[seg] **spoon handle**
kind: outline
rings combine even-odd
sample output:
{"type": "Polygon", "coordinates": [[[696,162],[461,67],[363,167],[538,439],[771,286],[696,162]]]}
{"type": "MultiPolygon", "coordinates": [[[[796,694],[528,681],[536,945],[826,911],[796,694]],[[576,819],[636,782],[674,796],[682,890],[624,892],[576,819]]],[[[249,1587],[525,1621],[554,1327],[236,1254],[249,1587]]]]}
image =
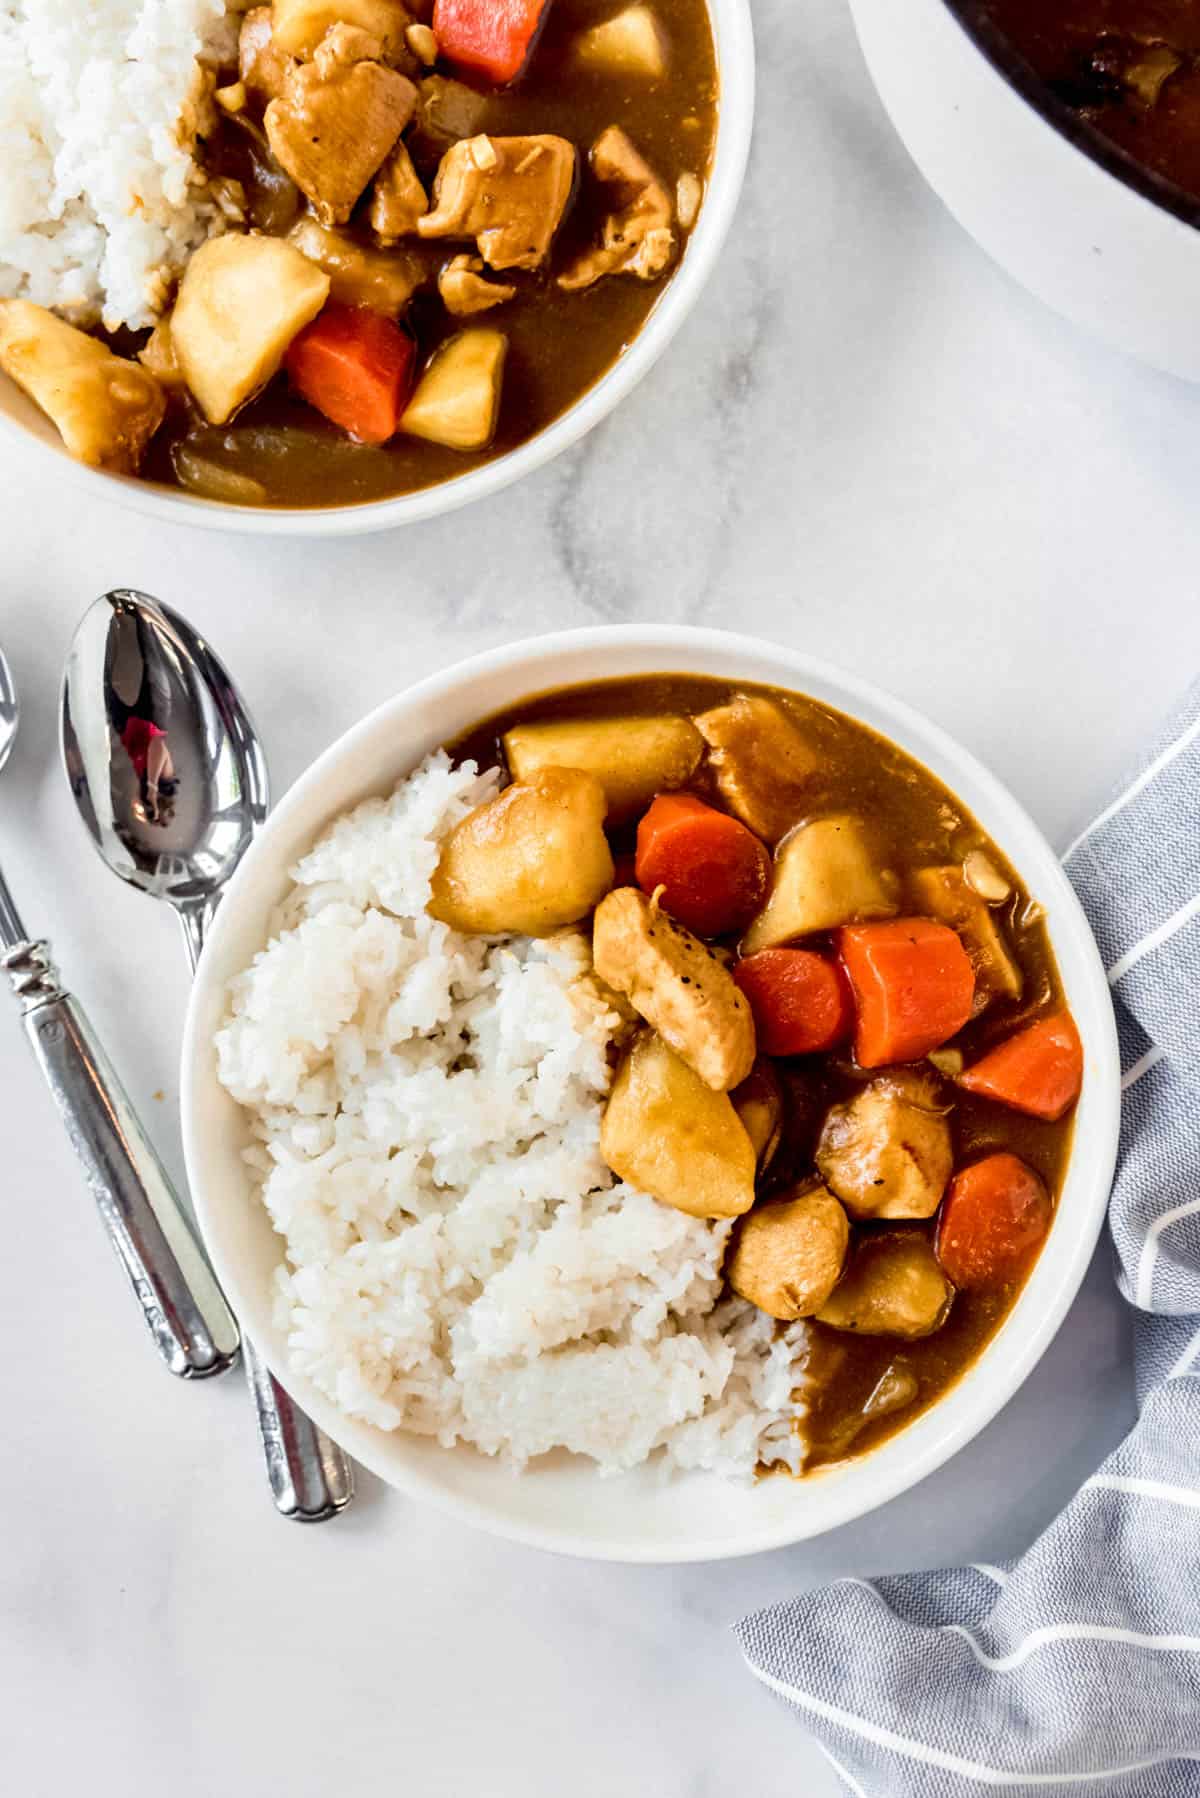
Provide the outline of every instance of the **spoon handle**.
{"type": "Polygon", "coordinates": [[[290,1398],[259,1357],[249,1340],[243,1341],[243,1352],[247,1375],[254,1402],[269,1483],[277,1510],[287,1518],[304,1522],[324,1521],[342,1511],[354,1496],[353,1466],[342,1450],[290,1398]]]}
{"type": "MultiPolygon", "coordinates": [[[[249,1339],[242,1339],[244,1364],[255,1410],[270,1489],[278,1512],[286,1518],[303,1522],[320,1522],[335,1516],[349,1504],[354,1495],[353,1464],[340,1447],[295,1403],[267,1368],[249,1339]]],[[[194,974],[217,901],[178,910],[191,969],[194,974]]]]}
{"type": "Polygon", "coordinates": [[[0,956],[0,962],[22,1004],[24,1028],[95,1198],[103,1226],[128,1275],[157,1348],[170,1371],[180,1377],[198,1379],[222,1372],[238,1358],[238,1326],[186,1219],[166,1173],[141,1126],[124,1089],[76,1001],[61,988],[45,944],[22,942],[0,956]]]}

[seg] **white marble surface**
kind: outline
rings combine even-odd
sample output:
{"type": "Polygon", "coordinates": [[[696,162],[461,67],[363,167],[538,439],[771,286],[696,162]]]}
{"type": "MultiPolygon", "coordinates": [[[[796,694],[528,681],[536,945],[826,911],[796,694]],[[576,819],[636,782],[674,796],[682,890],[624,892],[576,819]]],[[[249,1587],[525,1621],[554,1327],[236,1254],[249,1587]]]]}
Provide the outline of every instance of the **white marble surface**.
{"type": "MultiPolygon", "coordinates": [[[[186,609],[234,665],[265,729],[279,791],[333,735],[406,680],[484,644],[572,623],[665,619],[736,624],[852,664],[929,712],[998,768],[1057,840],[1086,812],[1200,659],[1196,470],[1200,393],[1110,357],[1047,314],[976,253],[919,182],[878,109],[842,8],[825,0],[755,0],[762,59],[760,121],[745,207],[722,273],[658,370],[623,411],[548,472],[485,507],[401,534],[322,548],[164,531],[105,504],[82,505],[8,450],[0,468],[0,633],[24,690],[27,725],[0,788],[0,854],[33,929],[47,932],[169,1157],[178,1165],[175,1059],[187,979],[172,920],[110,882],[75,826],[55,758],[55,704],[61,659],[80,610],[110,584],[140,584],[186,609]]],[[[311,1532],[275,1520],[261,1487],[250,1414],[236,1380],[186,1390],[157,1368],[12,1019],[0,1018],[0,1174],[7,1242],[0,1264],[0,1411],[7,1427],[0,1492],[0,1687],[6,1789],[36,1798],[84,1789],[103,1798],[377,1795],[606,1798],[617,1790],[690,1798],[736,1790],[826,1798],[838,1783],[787,1716],[743,1673],[726,1627],[741,1611],[833,1575],[1019,1552],[1123,1430],[1130,1414],[1128,1332],[1102,1256],[1059,1339],[1017,1400],[955,1463],[879,1515],[788,1553],[692,1571],[592,1568],[493,1543],[366,1481],[353,1514],[311,1532]]]]}

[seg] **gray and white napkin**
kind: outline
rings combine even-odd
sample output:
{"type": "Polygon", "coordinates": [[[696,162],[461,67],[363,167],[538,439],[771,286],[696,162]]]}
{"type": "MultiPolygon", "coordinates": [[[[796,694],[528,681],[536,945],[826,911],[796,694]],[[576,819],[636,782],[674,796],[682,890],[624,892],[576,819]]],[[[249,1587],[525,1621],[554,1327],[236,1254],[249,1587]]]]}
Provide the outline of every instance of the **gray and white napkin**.
{"type": "Polygon", "coordinates": [[[1200,1798],[1200,683],[1133,775],[1064,857],[1098,942],[1117,1004],[1124,1092],[1120,1155],[1109,1215],[1120,1288],[1135,1310],[1140,1419],[1135,1430],[1018,1563],[992,1569],[960,1568],[867,1581],[845,1580],[746,1618],[736,1630],[751,1672],[789,1704],[820,1743],[855,1798],[938,1798],[1053,1792],[1057,1798],[1200,1798]]]}

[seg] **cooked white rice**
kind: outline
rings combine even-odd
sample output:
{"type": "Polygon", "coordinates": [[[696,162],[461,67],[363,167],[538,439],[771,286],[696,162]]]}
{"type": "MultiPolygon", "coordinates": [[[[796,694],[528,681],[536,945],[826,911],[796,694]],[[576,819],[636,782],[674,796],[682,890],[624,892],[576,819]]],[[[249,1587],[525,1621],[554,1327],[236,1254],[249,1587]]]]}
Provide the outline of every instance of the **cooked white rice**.
{"type": "Polygon", "coordinates": [[[229,53],[231,28],[224,0],[93,0],[0,0],[0,296],[26,298],[57,309],[74,321],[141,327],[153,322],[189,252],[221,223],[192,154],[200,59],[229,53]]]}
{"type": "Polygon", "coordinates": [[[661,1449],[672,1463],[747,1479],[760,1459],[796,1463],[800,1450],[791,1397],[797,1352],[754,1307],[720,1297],[720,1264],[729,1226],[693,1219],[615,1180],[598,1155],[599,1121],[610,1074],[608,1047],[620,1024],[591,977],[588,938],[575,930],[544,940],[464,937],[424,912],[441,836],[496,788],[497,776],[435,754],[387,800],[369,800],[333,826],[294,870],[295,884],[269,945],[230,986],[228,1020],[217,1037],[220,1079],[248,1111],[254,1142],[246,1156],[287,1257],[277,1272],[277,1316],[293,1363],[349,1416],[498,1454],[517,1466],[558,1446],[592,1457],[606,1473],[628,1469],[661,1449]]]}

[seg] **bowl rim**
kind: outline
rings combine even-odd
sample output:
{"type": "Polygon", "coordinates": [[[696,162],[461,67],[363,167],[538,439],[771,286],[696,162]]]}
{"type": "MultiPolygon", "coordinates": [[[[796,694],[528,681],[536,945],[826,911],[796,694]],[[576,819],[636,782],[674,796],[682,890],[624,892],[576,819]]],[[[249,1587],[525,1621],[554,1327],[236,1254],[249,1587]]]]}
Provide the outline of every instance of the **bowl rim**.
{"type": "Polygon", "coordinates": [[[1174,181],[1144,164],[1100,131],[1054,92],[1014,43],[990,18],[976,11],[977,0],[939,0],[958,27],[1007,85],[1038,115],[1081,154],[1149,203],[1193,229],[1200,228],[1200,200],[1174,181]]]}
{"type": "MultiPolygon", "coordinates": [[[[1105,969],[1080,904],[1054,851],[1020,802],[983,763],[917,709],[838,665],[752,636],[690,626],[612,625],[528,637],[467,657],[399,691],[335,740],[292,784],[247,853],[217,914],[198,968],[186,1016],[181,1056],[180,1103],[184,1153],[195,1209],[215,1266],[234,1309],[253,1326],[268,1310],[213,1242],[221,1236],[203,1176],[205,1145],[196,1099],[211,1076],[204,1018],[222,981],[213,975],[243,891],[272,856],[273,843],[301,821],[326,777],[379,733],[396,731],[477,677],[520,677],[511,695],[534,694],[556,684],[534,672],[574,653],[606,650],[679,655],[675,666],[687,673],[693,654],[769,660],[777,670],[776,684],[804,692],[808,683],[835,688],[843,709],[879,730],[870,713],[882,714],[900,747],[922,759],[914,741],[949,763],[972,796],[968,809],[1006,815],[1011,836],[1026,839],[1016,865],[1049,905],[1056,955],[1069,948],[1078,978],[1068,994],[1076,1011],[1088,1054],[1089,1186],[1075,1198],[1074,1234],[1054,1230],[1019,1297],[996,1335],[945,1396],[871,1454],[796,1483],[797,1505],[786,1521],[746,1530],[734,1538],[690,1536],[674,1544],[589,1536],[585,1519],[560,1527],[498,1515],[481,1499],[448,1490],[417,1467],[397,1468],[375,1451],[379,1432],[351,1420],[276,1357],[272,1343],[255,1332],[261,1353],[278,1379],[346,1450],[389,1485],[464,1522],[523,1545],[599,1560],[652,1565],[730,1559],[795,1544],[855,1520],[916,1485],[970,1442],[1012,1399],[1056,1335],[1080,1288],[1106,1216],[1119,1128],[1120,1069],[1115,1020],[1105,969]],[[813,1521],[802,1495],[836,1479],[845,1489],[829,1516],[813,1521]],[[922,1445],[907,1455],[896,1447],[916,1432],[922,1445]]],[[[1077,1130],[1059,1208],[1083,1177],[1084,1150],[1077,1130]]],[[[324,814],[312,817],[312,835],[325,826],[324,814]]],[[[364,779],[359,797],[373,790],[364,779]]]]}
{"type": "Polygon", "coordinates": [[[68,483],[162,522],[260,536],[309,538],[366,535],[441,516],[491,496],[541,468],[586,435],[628,397],[663,354],[693,308],[716,267],[739,204],[753,132],[756,82],[755,47],[749,0],[706,0],[713,32],[719,78],[717,127],[712,163],[701,210],[679,266],[661,292],[640,330],[611,366],[568,409],[530,439],[490,462],[409,494],[329,508],[242,507],[96,469],[74,460],[56,439],[38,432],[0,410],[0,433],[16,448],[31,448],[37,456],[54,459],[68,483]]]}

